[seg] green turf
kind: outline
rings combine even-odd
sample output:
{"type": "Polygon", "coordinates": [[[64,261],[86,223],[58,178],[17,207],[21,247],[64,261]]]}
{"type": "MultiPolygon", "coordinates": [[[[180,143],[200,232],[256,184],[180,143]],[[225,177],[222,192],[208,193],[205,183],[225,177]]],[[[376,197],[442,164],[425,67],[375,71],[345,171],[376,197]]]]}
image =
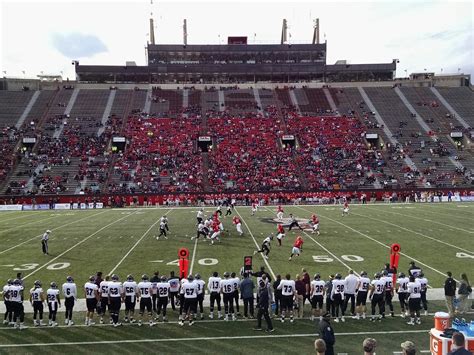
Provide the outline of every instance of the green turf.
{"type": "MultiPolygon", "coordinates": [[[[36,278],[47,284],[53,280],[61,284],[67,275],[72,275],[79,286],[91,275],[98,271],[108,273],[113,270],[123,278],[130,273],[138,277],[143,273],[151,274],[155,271],[165,274],[177,269],[177,251],[181,246],[190,249],[193,273],[198,272],[206,279],[214,271],[239,271],[245,255],[252,255],[256,247],[250,231],[259,245],[268,232],[276,232],[275,207],[261,208],[255,216],[250,216],[250,207],[238,207],[236,211],[243,217],[245,235],[239,238],[229,218],[223,219],[227,232],[215,246],[205,241],[194,242],[189,239],[195,232],[196,208],[169,209],[165,208],[71,211],[9,212],[0,214],[0,280],[11,278],[22,269],[27,290],[36,278]],[[157,225],[146,233],[161,215],[168,213],[171,232],[168,240],[155,240],[158,230],[157,225]],[[46,229],[51,229],[50,256],[41,254],[40,236],[46,229]]],[[[288,259],[293,241],[298,233],[288,233],[280,248],[274,240],[267,265],[259,255],[254,257],[254,270],[264,265],[276,274],[298,274],[304,266],[311,275],[318,271],[325,278],[332,273],[347,273],[348,266],[358,272],[365,269],[371,276],[389,260],[389,246],[393,243],[400,243],[403,254],[400,259],[400,270],[407,271],[409,261],[415,259],[420,262],[431,286],[441,288],[445,278],[444,273],[449,270],[458,278],[462,271],[471,274],[474,269],[474,204],[437,204],[379,205],[366,206],[352,205],[350,215],[342,218],[339,206],[284,206],[286,216],[291,212],[300,218],[309,218],[315,211],[321,218],[321,236],[302,233],[305,242],[302,255],[289,263],[288,259]]],[[[269,337],[251,330],[252,322],[240,321],[235,323],[209,322],[196,323],[195,327],[182,329],[175,324],[160,325],[154,329],[131,327],[116,329],[105,327],[88,328],[30,329],[23,332],[0,328],[0,344],[94,341],[129,339],[170,339],[195,337],[220,338],[207,340],[125,343],[8,349],[0,347],[0,352],[76,352],[146,352],[155,347],[161,353],[301,353],[311,353],[316,327],[308,320],[301,320],[292,325],[276,323],[275,336],[289,335],[284,337],[269,337]],[[263,338],[222,339],[221,337],[255,336],[263,338]],[[292,334],[311,334],[305,337],[291,337],[292,334]]],[[[388,320],[379,325],[350,320],[344,324],[335,324],[337,333],[386,331],[427,330],[433,325],[427,318],[420,327],[409,327],[399,318],[388,320]]],[[[376,353],[386,354],[397,351],[401,340],[412,339],[419,343],[421,349],[428,349],[428,335],[424,333],[374,335],[383,345],[376,353]]],[[[336,351],[350,353],[360,353],[360,345],[366,334],[338,336],[336,351]]],[[[444,309],[442,302],[432,302],[430,311],[444,309]]],[[[204,208],[208,215],[214,208],[204,208]]]]}

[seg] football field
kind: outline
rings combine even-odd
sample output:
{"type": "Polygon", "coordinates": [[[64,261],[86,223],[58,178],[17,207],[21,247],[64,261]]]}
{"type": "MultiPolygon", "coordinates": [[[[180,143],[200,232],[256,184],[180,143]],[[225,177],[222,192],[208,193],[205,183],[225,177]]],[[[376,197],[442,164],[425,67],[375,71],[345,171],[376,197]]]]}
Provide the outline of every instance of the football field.
{"type": "MultiPolygon", "coordinates": [[[[52,280],[61,285],[70,274],[80,288],[96,271],[119,274],[122,282],[129,273],[137,280],[145,273],[151,276],[156,271],[167,276],[171,270],[178,271],[178,249],[184,247],[190,250],[190,273],[199,273],[206,281],[213,271],[239,273],[244,256],[251,255],[270,232],[276,233],[276,206],[263,207],[252,217],[250,207],[239,206],[232,213],[242,218],[244,235],[239,237],[229,217],[221,219],[226,230],[220,241],[213,245],[207,240],[190,240],[196,233],[196,207],[187,207],[17,212],[0,212],[0,278],[3,282],[22,271],[26,291],[31,288],[35,280],[41,280],[45,289],[52,280]],[[170,231],[167,239],[157,240],[159,218],[168,215],[170,231]],[[45,229],[50,229],[49,256],[42,253],[40,239],[45,229]]],[[[276,240],[272,241],[270,257],[267,261],[259,254],[252,257],[254,272],[264,265],[272,277],[289,273],[294,277],[305,267],[311,276],[317,272],[326,280],[329,274],[340,273],[345,276],[350,268],[359,274],[363,269],[371,277],[389,261],[390,245],[397,242],[401,247],[399,271],[407,272],[411,260],[422,268],[433,292],[444,285],[446,271],[451,271],[457,280],[463,271],[474,279],[474,204],[444,203],[440,204],[397,204],[351,205],[349,215],[342,218],[340,205],[311,206],[283,206],[286,218],[290,212],[301,220],[303,226],[314,212],[320,217],[320,235],[312,234],[311,230],[287,232],[280,248],[276,240]],[[301,256],[287,261],[297,234],[305,239],[301,256]]],[[[154,348],[160,353],[287,353],[304,354],[311,353],[317,325],[309,320],[310,307],[306,305],[304,320],[298,320],[293,324],[276,322],[274,334],[268,335],[252,331],[256,321],[240,319],[234,323],[212,320],[199,321],[192,327],[181,328],[174,321],[151,328],[130,326],[119,328],[98,325],[92,328],[82,326],[51,328],[32,328],[22,331],[0,326],[0,353],[75,352],[146,352],[154,348]]],[[[415,340],[421,350],[429,348],[428,330],[433,326],[432,316],[423,317],[421,325],[409,326],[399,317],[377,324],[349,319],[346,323],[333,325],[337,334],[336,351],[343,353],[360,353],[362,340],[368,335],[380,340],[379,354],[389,354],[399,350],[399,344],[406,339],[415,340]]],[[[429,311],[446,310],[442,302],[432,300],[429,311]]],[[[207,206],[204,214],[211,215],[215,209],[207,206]]],[[[81,315],[76,315],[76,324],[83,324],[81,315]]],[[[26,324],[31,325],[31,315],[27,314],[26,324]]],[[[171,320],[177,320],[177,314],[171,314],[171,320]]]]}

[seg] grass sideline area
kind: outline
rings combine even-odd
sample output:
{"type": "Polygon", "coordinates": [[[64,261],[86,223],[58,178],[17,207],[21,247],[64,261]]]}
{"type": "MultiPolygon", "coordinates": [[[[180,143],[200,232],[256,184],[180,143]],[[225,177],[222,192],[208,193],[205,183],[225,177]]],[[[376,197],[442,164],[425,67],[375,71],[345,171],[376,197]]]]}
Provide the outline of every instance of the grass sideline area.
{"type": "MultiPolygon", "coordinates": [[[[27,291],[36,279],[42,280],[45,290],[52,280],[61,285],[68,274],[73,276],[79,288],[97,271],[118,273],[122,282],[128,273],[137,279],[144,273],[151,275],[155,270],[166,275],[172,270],[177,270],[177,250],[182,246],[190,249],[190,271],[199,272],[206,281],[212,272],[239,271],[245,255],[250,255],[270,232],[276,232],[276,206],[261,207],[255,216],[250,215],[250,207],[238,206],[233,213],[243,220],[244,235],[240,238],[231,222],[231,218],[222,218],[226,230],[221,243],[211,244],[207,241],[191,241],[191,236],[195,235],[197,207],[64,211],[0,212],[0,276],[3,281],[22,271],[27,291]],[[153,237],[158,234],[157,220],[165,214],[169,217],[170,233],[168,240],[157,240],[153,237]],[[41,253],[40,236],[47,228],[51,230],[49,257],[41,253]]],[[[308,219],[315,212],[320,218],[321,236],[300,231],[287,233],[281,248],[273,241],[269,261],[256,254],[253,259],[254,271],[263,264],[272,275],[289,273],[294,277],[304,266],[311,276],[318,271],[326,281],[328,275],[339,272],[345,275],[350,267],[357,272],[365,269],[371,278],[388,261],[391,243],[401,244],[400,271],[406,271],[412,259],[423,269],[431,287],[440,288],[444,283],[446,271],[451,271],[458,280],[461,272],[470,273],[474,268],[474,250],[472,243],[474,232],[474,204],[461,203],[437,204],[393,204],[351,205],[349,216],[341,217],[341,206],[283,206],[286,218],[292,212],[297,218],[308,219]],[[294,239],[301,234],[305,241],[301,257],[288,261],[294,239]]],[[[175,321],[152,328],[128,326],[113,328],[107,326],[60,328],[32,328],[22,331],[0,327],[0,353],[56,353],[68,351],[83,353],[92,351],[109,352],[146,352],[153,348],[162,353],[311,353],[316,332],[316,325],[307,319],[290,324],[275,323],[276,331],[270,335],[252,331],[254,321],[240,320],[236,322],[200,321],[192,327],[180,328],[175,321]],[[30,346],[8,347],[21,344],[30,346]]],[[[409,339],[416,342],[421,350],[430,348],[428,332],[433,324],[432,316],[424,317],[422,325],[410,327],[400,318],[388,319],[379,324],[349,319],[345,324],[333,324],[337,335],[336,351],[342,353],[359,353],[363,339],[369,336],[376,338],[380,344],[377,353],[384,354],[399,350],[400,342],[409,339]]],[[[445,310],[443,302],[431,301],[429,311],[445,310]]],[[[78,325],[83,324],[80,313],[74,316],[78,325]]],[[[206,206],[205,213],[209,216],[215,209],[206,206]]],[[[27,315],[27,324],[31,326],[31,315],[27,315]]],[[[308,304],[305,316],[309,316],[308,304]]]]}

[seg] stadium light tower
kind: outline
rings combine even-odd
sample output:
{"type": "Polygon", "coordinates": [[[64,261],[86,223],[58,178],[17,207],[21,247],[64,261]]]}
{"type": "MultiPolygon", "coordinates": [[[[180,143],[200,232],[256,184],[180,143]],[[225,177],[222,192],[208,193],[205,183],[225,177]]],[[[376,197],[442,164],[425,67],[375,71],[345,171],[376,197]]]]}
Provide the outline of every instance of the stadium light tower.
{"type": "MultiPolygon", "coordinates": [[[[154,27],[153,12],[150,12],[150,17],[149,21],[150,29],[150,44],[155,45],[155,38],[154,27]]],[[[153,0],[151,0],[150,4],[152,7],[153,3],[153,0]]]]}
{"type": "Polygon", "coordinates": [[[314,29],[313,33],[313,37],[312,44],[320,44],[319,27],[319,18],[316,18],[314,21],[313,27],[314,29]]]}
{"type": "Polygon", "coordinates": [[[285,19],[283,19],[282,29],[281,38],[281,43],[282,45],[287,42],[287,29],[288,31],[287,20],[285,19]]]}
{"type": "Polygon", "coordinates": [[[187,21],[185,18],[183,21],[183,46],[186,47],[187,45],[187,21]]]}

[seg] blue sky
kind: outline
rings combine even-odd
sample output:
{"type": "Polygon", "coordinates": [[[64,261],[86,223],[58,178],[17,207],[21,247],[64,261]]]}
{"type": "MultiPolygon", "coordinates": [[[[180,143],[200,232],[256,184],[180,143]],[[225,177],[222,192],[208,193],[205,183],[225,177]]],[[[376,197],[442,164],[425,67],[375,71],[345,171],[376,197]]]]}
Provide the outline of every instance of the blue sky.
{"type": "Polygon", "coordinates": [[[320,17],[321,39],[328,41],[328,64],[344,58],[351,63],[391,62],[395,57],[400,60],[398,76],[404,76],[406,72],[421,72],[425,69],[439,73],[457,73],[459,67],[462,72],[474,75],[473,36],[474,7],[472,1],[320,1],[316,0],[296,2],[272,1],[170,1],[162,0],[151,5],[149,0],[123,1],[73,1],[67,0],[51,1],[0,0],[0,69],[7,72],[7,76],[33,77],[41,72],[52,74],[63,72],[66,77],[74,78],[74,71],[70,60],[77,59],[83,64],[109,64],[122,65],[127,61],[135,61],[139,65],[145,64],[145,47],[148,31],[148,19],[152,11],[156,26],[155,32],[158,43],[182,43],[182,22],[185,17],[188,22],[188,44],[225,42],[228,35],[247,35],[250,43],[277,43],[280,37],[282,19],[287,18],[292,43],[309,43],[312,38],[313,18],[320,17]]]}

